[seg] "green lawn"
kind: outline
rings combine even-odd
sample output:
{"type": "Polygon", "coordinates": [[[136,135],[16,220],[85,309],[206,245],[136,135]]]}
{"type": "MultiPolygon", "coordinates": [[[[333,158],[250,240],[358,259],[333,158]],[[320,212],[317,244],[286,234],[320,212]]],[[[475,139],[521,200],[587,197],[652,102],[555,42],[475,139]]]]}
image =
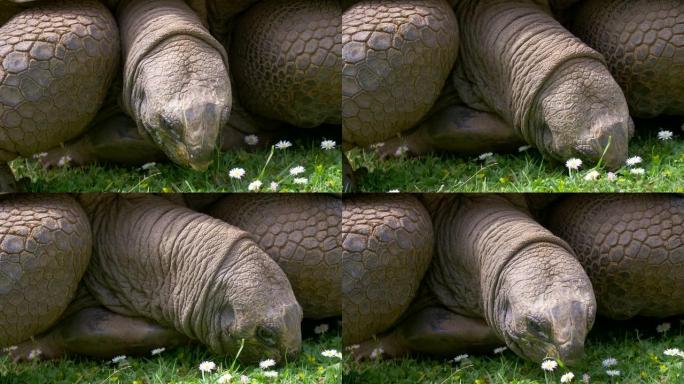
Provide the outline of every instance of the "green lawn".
{"type": "Polygon", "coordinates": [[[355,149],[347,153],[354,168],[363,167],[369,172],[358,181],[359,192],[387,192],[393,190],[404,192],[591,192],[617,192],[621,191],[648,192],[684,192],[684,136],[678,126],[670,129],[674,132],[674,140],[662,141],[657,139],[657,131],[652,130],[640,133],[631,143],[629,156],[640,156],[644,161],[633,167],[626,166],[615,172],[616,180],[609,180],[605,169],[597,169],[600,175],[597,180],[585,180],[585,176],[593,169],[585,166],[571,173],[563,165],[545,160],[535,149],[513,154],[495,154],[483,162],[477,156],[467,157],[445,154],[434,154],[416,158],[397,158],[381,161],[372,150],[355,149]],[[631,174],[631,168],[643,168],[644,174],[631,174]]]}
{"type": "Polygon", "coordinates": [[[319,337],[315,336],[304,341],[302,352],[296,361],[291,361],[278,367],[262,369],[257,366],[241,366],[230,358],[210,354],[204,346],[186,347],[163,352],[159,355],[139,358],[128,357],[123,362],[115,364],[110,361],[101,361],[82,358],[63,359],[50,362],[36,362],[15,364],[8,361],[6,357],[0,357],[0,383],[25,383],[29,384],[58,383],[115,383],[138,384],[171,383],[220,383],[220,377],[228,373],[234,377],[225,383],[239,383],[242,375],[247,376],[250,384],[265,383],[315,383],[324,384],[341,382],[342,362],[338,357],[324,357],[320,352],[331,349],[341,351],[341,339],[338,335],[330,334],[319,337]],[[204,361],[213,361],[218,369],[203,375],[198,366],[204,361]],[[278,376],[273,378],[263,375],[268,370],[275,370],[278,376]]]}
{"type": "Polygon", "coordinates": [[[107,165],[95,165],[82,168],[67,167],[52,169],[44,169],[35,159],[17,159],[9,164],[18,179],[25,178],[31,179],[25,185],[26,192],[226,192],[238,192],[247,191],[249,184],[255,180],[262,181],[261,191],[271,191],[271,182],[277,182],[277,192],[340,192],[342,188],[341,151],[337,148],[330,150],[321,150],[319,142],[293,141],[293,146],[286,149],[273,148],[254,152],[242,151],[217,153],[217,158],[208,171],[203,173],[185,169],[170,163],[156,164],[142,168],[107,165]],[[245,174],[240,180],[229,177],[229,171],[234,168],[244,168],[245,174]],[[304,172],[296,175],[290,175],[290,169],[298,166],[304,167],[304,172]],[[296,178],[306,178],[306,184],[295,183],[296,178]]]}
{"type": "Polygon", "coordinates": [[[666,349],[677,348],[684,351],[684,320],[670,319],[666,323],[671,324],[671,329],[664,334],[658,333],[655,328],[664,321],[643,320],[626,322],[599,321],[590,334],[586,344],[586,357],[581,365],[573,367],[559,367],[552,372],[545,375],[539,364],[528,362],[518,357],[509,350],[502,353],[485,356],[471,356],[460,363],[431,359],[408,359],[393,361],[383,361],[360,363],[351,363],[345,366],[343,383],[468,383],[483,384],[506,383],[530,384],[537,383],[559,383],[562,375],[571,372],[576,376],[571,383],[582,383],[582,376],[587,373],[590,377],[590,383],[684,383],[684,357],[663,355],[666,349]],[[603,367],[603,361],[611,357],[617,359],[617,365],[607,368],[603,367]],[[620,371],[618,376],[607,376],[607,369],[620,371]]]}

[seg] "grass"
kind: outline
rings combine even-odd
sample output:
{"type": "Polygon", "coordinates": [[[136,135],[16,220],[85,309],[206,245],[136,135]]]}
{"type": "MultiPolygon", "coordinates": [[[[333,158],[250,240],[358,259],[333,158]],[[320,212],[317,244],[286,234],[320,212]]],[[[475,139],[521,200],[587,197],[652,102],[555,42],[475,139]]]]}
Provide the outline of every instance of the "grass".
{"type": "Polygon", "coordinates": [[[657,321],[645,319],[624,323],[603,320],[598,322],[589,336],[586,345],[586,357],[580,365],[573,367],[559,367],[554,371],[545,375],[539,364],[526,361],[518,357],[509,350],[497,355],[481,356],[472,356],[460,363],[431,359],[410,359],[361,363],[351,363],[345,366],[343,383],[463,383],[486,384],[511,383],[517,384],[558,383],[562,374],[573,372],[575,376],[573,383],[581,383],[585,373],[590,376],[590,383],[684,383],[684,357],[668,357],[663,354],[664,350],[670,348],[684,349],[684,324],[677,319],[667,320],[672,326],[671,330],[664,334],[656,333],[657,321]],[[615,377],[608,376],[601,362],[608,357],[616,358],[618,364],[608,369],[620,370],[620,375],[615,377]]]}
{"type": "MultiPolygon", "coordinates": [[[[645,169],[643,175],[631,174],[630,167],[626,166],[616,172],[617,180],[609,180],[605,169],[596,169],[600,174],[599,180],[588,180],[584,178],[591,169],[585,166],[572,173],[561,164],[545,160],[534,148],[519,154],[496,154],[482,162],[478,157],[463,158],[456,155],[432,154],[417,158],[397,158],[381,161],[373,151],[354,149],[347,154],[354,168],[363,167],[369,172],[358,182],[358,190],[368,192],[386,192],[394,189],[403,192],[626,192],[684,192],[684,139],[681,133],[675,133],[674,140],[662,141],[657,139],[657,131],[641,131],[631,142],[629,156],[640,156],[644,161],[636,167],[645,169]]],[[[670,129],[675,132],[680,131],[678,127],[670,129]]]]}
{"type": "Polygon", "coordinates": [[[148,165],[143,169],[139,167],[127,167],[112,165],[94,165],[81,168],[67,167],[51,169],[45,169],[36,159],[18,159],[11,162],[10,166],[18,179],[26,178],[25,187],[26,192],[246,192],[250,183],[257,179],[263,183],[261,191],[270,191],[271,182],[278,182],[278,192],[340,192],[342,188],[341,153],[340,149],[322,150],[319,142],[302,141],[293,141],[293,146],[286,149],[273,148],[251,152],[243,150],[232,152],[217,153],[216,159],[207,172],[198,172],[183,168],[171,163],[148,165]],[[244,168],[245,176],[239,180],[228,176],[231,168],[244,168]],[[288,171],[295,166],[304,166],[304,173],[293,176],[288,171]],[[295,178],[306,178],[306,184],[295,184],[295,178]]]}
{"type": "Polygon", "coordinates": [[[227,357],[212,355],[203,346],[185,347],[167,351],[155,356],[133,358],[129,356],[124,362],[117,364],[83,358],[67,358],[54,361],[22,363],[16,364],[8,361],[6,357],[0,357],[0,383],[37,383],[115,383],[138,384],[173,383],[217,383],[222,375],[229,373],[234,377],[229,383],[240,383],[240,375],[248,376],[250,384],[265,383],[315,383],[324,384],[341,382],[342,363],[339,358],[322,357],[321,352],[327,349],[341,350],[341,339],[339,334],[330,334],[306,339],[303,344],[303,350],[296,361],[290,361],[280,367],[270,368],[278,372],[276,379],[264,376],[265,371],[256,366],[241,366],[231,358],[227,357]],[[217,366],[216,370],[203,376],[198,367],[202,361],[213,361],[217,366]]]}

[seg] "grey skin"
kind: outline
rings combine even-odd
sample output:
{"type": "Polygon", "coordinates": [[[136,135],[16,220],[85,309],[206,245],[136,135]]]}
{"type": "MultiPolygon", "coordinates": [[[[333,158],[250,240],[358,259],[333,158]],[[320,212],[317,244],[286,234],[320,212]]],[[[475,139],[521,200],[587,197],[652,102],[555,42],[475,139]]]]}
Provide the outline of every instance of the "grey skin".
{"type": "Polygon", "coordinates": [[[593,324],[596,312],[596,303],[590,281],[569,245],[536,222],[520,202],[510,201],[500,196],[445,196],[433,195],[426,198],[433,220],[436,236],[435,257],[423,281],[422,288],[412,306],[394,328],[376,339],[364,342],[354,352],[357,358],[368,357],[377,347],[382,347],[385,355],[392,357],[415,353],[426,353],[449,356],[463,352],[489,350],[504,343],[519,356],[535,361],[556,357],[569,365],[577,363],[583,356],[585,338],[593,324]]]}
{"type": "Polygon", "coordinates": [[[77,166],[99,161],[136,165],[168,158],[179,164],[202,170],[210,164],[218,149],[225,151],[246,147],[244,136],[255,134],[259,135],[260,146],[267,146],[287,124],[307,128],[326,123],[339,124],[339,80],[341,45],[339,38],[339,5],[332,1],[304,2],[255,1],[199,0],[159,0],[152,2],[134,0],[117,5],[124,35],[125,66],[122,90],[113,89],[110,104],[115,107],[119,94],[123,95],[124,114],[115,108],[102,112],[87,134],[60,147],[54,148],[40,160],[47,166],[57,166],[66,162],[77,166]],[[232,76],[237,80],[231,85],[225,51],[230,51],[232,76]],[[163,18],[150,18],[158,10],[164,14],[163,18]],[[142,30],[155,30],[155,35],[144,34],[142,30]],[[284,67],[291,68],[286,73],[280,70],[284,67]]]}
{"type": "MultiPolygon", "coordinates": [[[[370,142],[365,143],[344,132],[344,140],[360,145],[389,140],[381,151],[385,155],[393,153],[401,145],[407,145],[410,151],[422,153],[432,150],[465,150],[465,154],[477,151],[511,149],[522,141],[538,148],[544,156],[563,161],[573,156],[595,164],[602,156],[605,166],[616,168],[622,165],[627,155],[627,146],[633,127],[624,95],[608,70],[601,55],[575,37],[555,20],[546,2],[528,0],[506,1],[487,1],[463,0],[454,2],[454,9],[459,28],[449,31],[450,39],[459,42],[458,58],[451,79],[458,96],[452,107],[434,110],[435,116],[426,115],[427,109],[416,110],[413,119],[417,124],[407,126],[395,125],[383,131],[383,135],[369,134],[370,142]],[[409,132],[407,138],[397,139],[392,137],[415,126],[415,132],[409,132]],[[471,148],[457,142],[480,143],[471,148]],[[512,145],[504,144],[510,139],[512,145]]],[[[370,91],[366,103],[371,111],[391,108],[398,96],[392,95],[375,99],[371,95],[382,95],[380,89],[370,91]]],[[[444,68],[435,65],[432,79],[444,77],[444,68]]],[[[433,47],[432,38],[417,43],[433,47]]],[[[387,65],[388,79],[394,68],[387,65]]],[[[368,22],[380,24],[379,19],[368,22]]],[[[404,5],[392,2],[398,8],[404,5]]]]}
{"type": "MultiPolygon", "coordinates": [[[[244,343],[239,359],[244,362],[254,362],[264,358],[271,358],[280,361],[298,354],[301,344],[301,330],[302,310],[285,275],[273,260],[257,246],[249,234],[232,226],[159,197],[148,195],[82,195],[81,201],[91,220],[94,239],[94,253],[83,284],[97,306],[73,309],[68,317],[48,333],[20,346],[19,352],[39,348],[51,351],[50,357],[56,357],[68,352],[108,357],[150,350],[157,347],[181,343],[188,339],[204,344],[214,353],[235,356],[244,343]]],[[[26,356],[13,356],[20,360],[26,356]]]]}
{"type": "MultiPolygon", "coordinates": [[[[4,20],[0,32],[0,131],[0,162],[4,163],[19,156],[28,156],[51,148],[84,132],[105,99],[110,83],[115,76],[119,57],[119,32],[114,18],[105,6],[94,0],[70,1],[59,0],[39,3],[22,1],[3,3],[0,7],[4,20]],[[49,20],[35,25],[34,20],[49,20]]],[[[12,191],[16,186],[9,168],[2,164],[2,191],[12,191]]]]}
{"type": "Polygon", "coordinates": [[[682,195],[653,194],[645,195],[602,195],[588,195],[568,196],[553,204],[548,211],[547,227],[571,245],[591,280],[595,291],[599,315],[620,320],[637,316],[666,317],[684,314],[684,199],[682,195]]]}
{"type": "Polygon", "coordinates": [[[410,195],[396,196],[371,195],[346,197],[342,199],[325,195],[259,196],[248,195],[232,195],[224,198],[208,209],[208,213],[251,232],[256,237],[259,244],[284,270],[292,284],[296,297],[303,307],[305,318],[343,317],[342,337],[345,344],[361,342],[389,328],[409,305],[431,260],[433,245],[432,227],[426,210],[416,198],[410,195]]]}
{"type": "Polygon", "coordinates": [[[76,290],[91,257],[92,239],[88,218],[79,204],[72,197],[61,195],[5,195],[0,198],[0,348],[9,346],[25,340],[48,329],[58,320],[76,294],[76,290]]]}

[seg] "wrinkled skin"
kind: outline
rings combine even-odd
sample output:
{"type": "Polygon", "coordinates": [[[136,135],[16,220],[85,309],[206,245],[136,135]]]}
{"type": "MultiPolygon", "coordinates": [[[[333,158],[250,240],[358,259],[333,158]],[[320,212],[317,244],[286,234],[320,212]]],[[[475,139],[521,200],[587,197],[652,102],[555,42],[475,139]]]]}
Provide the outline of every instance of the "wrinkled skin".
{"type": "Polygon", "coordinates": [[[548,216],[548,227],[572,246],[593,284],[600,315],[615,319],[628,319],[636,316],[665,317],[684,314],[684,246],[684,198],[680,195],[580,195],[567,197],[551,207],[548,216]]]}
{"type": "Polygon", "coordinates": [[[23,341],[46,330],[58,320],[75,294],[79,281],[86,269],[91,255],[92,241],[90,226],[85,213],[78,203],[71,197],[59,195],[4,195],[0,200],[0,347],[6,347],[23,341]]]}
{"type": "MultiPolygon", "coordinates": [[[[402,322],[391,332],[379,340],[389,342],[387,353],[397,355],[420,352],[452,356],[470,349],[479,350],[496,345],[496,340],[504,341],[516,354],[534,361],[540,361],[548,357],[560,359],[567,364],[577,363],[583,356],[584,340],[594,321],[596,306],[591,283],[568,245],[532,219],[521,206],[498,196],[431,195],[426,198],[434,222],[436,237],[436,249],[435,256],[423,282],[423,289],[402,322]]],[[[370,341],[361,347],[361,354],[368,353],[370,341]]]]}
{"type": "Polygon", "coordinates": [[[83,132],[94,117],[104,100],[109,86],[115,74],[119,60],[119,36],[116,22],[111,14],[105,7],[95,0],[77,1],[54,1],[37,4],[28,4],[26,9],[13,5],[8,6],[2,5],[3,11],[22,11],[5,22],[0,29],[0,116],[0,161],[7,161],[19,156],[26,156],[46,150],[83,132]],[[35,20],[48,21],[36,25],[35,20]]]}
{"type": "Polygon", "coordinates": [[[639,117],[653,117],[659,115],[684,115],[684,3],[678,0],[639,0],[635,1],[617,0],[584,0],[579,6],[563,13],[571,18],[568,23],[570,30],[588,44],[603,54],[612,74],[624,92],[632,115],[639,117]]]}
{"type": "Polygon", "coordinates": [[[527,142],[537,147],[545,156],[562,161],[572,157],[578,157],[595,164],[603,156],[603,164],[610,168],[620,168],[627,156],[627,146],[633,125],[623,93],[603,62],[602,56],[584,44],[554,20],[549,10],[531,0],[503,1],[487,1],[464,0],[457,3],[455,10],[461,24],[461,49],[454,79],[461,98],[469,106],[490,111],[500,116],[527,142]]]}
{"type": "Polygon", "coordinates": [[[206,170],[212,161],[220,130],[226,125],[229,118],[232,100],[227,57],[224,49],[202,24],[196,13],[181,0],[129,0],[120,5],[118,17],[121,28],[124,65],[123,105],[127,113],[134,118],[142,134],[151,138],[173,162],[201,171],[206,170]]]}
{"type": "Polygon", "coordinates": [[[340,243],[342,210],[342,201],[332,196],[295,194],[291,195],[270,195],[260,196],[233,194],[223,198],[207,210],[209,214],[254,235],[259,246],[276,261],[288,277],[298,302],[302,305],[305,317],[315,319],[341,315],[342,301],[341,288],[342,250],[340,243]]]}
{"type": "Polygon", "coordinates": [[[340,124],[340,100],[342,57],[342,48],[340,31],[341,13],[339,0],[296,0],[290,1],[264,0],[259,2],[239,17],[234,33],[230,52],[234,77],[237,85],[237,92],[246,108],[257,115],[286,122],[298,127],[311,128],[325,123],[340,124]]]}
{"type": "Polygon", "coordinates": [[[320,195],[260,196],[238,195],[225,197],[208,209],[211,214],[252,233],[260,245],[284,270],[291,282],[298,300],[304,308],[305,318],[343,316],[343,344],[354,344],[386,329],[396,321],[409,304],[417,290],[421,279],[431,259],[433,238],[429,217],[423,206],[412,196],[353,196],[342,200],[332,196],[320,195]]]}
{"type": "Polygon", "coordinates": [[[342,55],[344,62],[342,70],[342,122],[343,140],[349,144],[364,146],[385,140],[414,126],[428,111],[437,98],[446,81],[457,56],[458,46],[458,27],[456,19],[448,4],[442,0],[394,1],[371,0],[356,2],[344,11],[342,18],[342,55]]]}
{"type": "Polygon", "coordinates": [[[94,236],[94,254],[88,271],[83,279],[84,285],[102,307],[121,316],[143,318],[208,346],[214,353],[236,355],[244,339],[244,347],[239,357],[243,362],[254,362],[264,358],[283,360],[298,353],[301,343],[301,329],[302,311],[282,270],[253,241],[247,233],[220,221],[154,196],[106,195],[82,195],[81,200],[91,220],[94,236]]]}

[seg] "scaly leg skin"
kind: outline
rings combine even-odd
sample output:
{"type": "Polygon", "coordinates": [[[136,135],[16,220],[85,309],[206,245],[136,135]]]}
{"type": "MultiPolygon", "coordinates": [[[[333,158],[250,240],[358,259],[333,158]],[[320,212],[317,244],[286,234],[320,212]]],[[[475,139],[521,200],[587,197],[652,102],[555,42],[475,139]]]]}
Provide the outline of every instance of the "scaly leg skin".
{"type": "Polygon", "coordinates": [[[379,155],[383,159],[405,152],[414,155],[421,155],[431,152],[441,152],[445,151],[470,155],[491,152],[499,153],[512,151],[524,144],[523,140],[518,136],[512,127],[495,114],[480,111],[460,105],[451,105],[432,116],[407,135],[403,137],[396,137],[385,142],[378,150],[379,155]],[[405,145],[406,151],[398,150],[405,145]]]}
{"type": "Polygon", "coordinates": [[[2,163],[0,166],[0,192],[4,193],[19,192],[20,188],[16,179],[12,171],[7,163],[2,163]]]}
{"type": "Polygon", "coordinates": [[[190,339],[174,330],[164,327],[142,318],[133,318],[116,314],[102,307],[89,307],[81,310],[66,318],[45,334],[20,344],[8,353],[14,362],[37,358],[49,360],[59,358],[68,353],[84,355],[107,359],[119,355],[149,355],[150,351],[156,348],[171,348],[190,343],[190,339]]]}
{"type": "Polygon", "coordinates": [[[49,150],[46,155],[38,157],[45,167],[54,167],[66,165],[72,165],[81,166],[97,162],[107,162],[131,165],[139,165],[147,163],[168,160],[163,152],[150,140],[140,135],[136,123],[121,113],[112,117],[93,127],[82,136],[61,146],[49,150]]]}
{"type": "Polygon", "coordinates": [[[404,319],[396,328],[376,339],[365,341],[357,347],[352,348],[353,357],[357,360],[372,358],[380,353],[383,357],[396,358],[413,354],[428,354],[438,356],[452,357],[462,353],[481,353],[490,351],[504,343],[482,319],[471,318],[456,314],[441,306],[426,307],[404,319]],[[376,355],[372,356],[375,350],[376,355]]]}

